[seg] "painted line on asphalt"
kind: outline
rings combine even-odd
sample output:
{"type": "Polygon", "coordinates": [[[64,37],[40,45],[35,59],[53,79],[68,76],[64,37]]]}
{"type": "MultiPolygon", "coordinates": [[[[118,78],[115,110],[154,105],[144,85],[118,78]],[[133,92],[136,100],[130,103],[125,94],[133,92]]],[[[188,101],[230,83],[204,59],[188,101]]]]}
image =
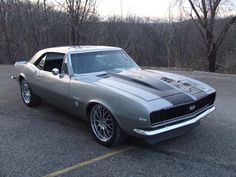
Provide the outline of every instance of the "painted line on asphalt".
{"type": "Polygon", "coordinates": [[[42,177],[53,177],[64,174],[71,171],[76,169],[80,169],[82,167],[89,165],[98,161],[100,161],[108,158],[121,153],[125,152],[129,150],[134,149],[134,147],[132,146],[130,147],[129,147],[121,149],[115,150],[104,155],[100,156],[94,158],[77,164],[54,172],[44,176],[42,177]]]}

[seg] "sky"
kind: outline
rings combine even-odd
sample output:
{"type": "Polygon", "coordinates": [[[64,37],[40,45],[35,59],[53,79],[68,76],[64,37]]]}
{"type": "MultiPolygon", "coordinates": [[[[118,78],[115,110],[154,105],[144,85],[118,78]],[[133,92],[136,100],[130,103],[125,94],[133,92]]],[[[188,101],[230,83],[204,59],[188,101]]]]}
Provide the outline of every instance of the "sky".
{"type": "Polygon", "coordinates": [[[100,15],[105,17],[115,15],[123,16],[132,15],[148,17],[155,18],[164,18],[168,17],[169,12],[168,9],[170,5],[175,1],[171,0],[99,0],[97,1],[98,5],[98,11],[100,15]]]}
{"type": "MultiPolygon", "coordinates": [[[[180,9],[178,8],[178,4],[175,4],[177,0],[97,0],[99,14],[103,17],[106,17],[116,15],[125,17],[129,15],[144,17],[148,17],[160,19],[168,19],[169,15],[169,12],[171,12],[172,17],[176,17],[178,18],[180,14],[180,9]]],[[[236,13],[236,0],[223,0],[222,3],[225,7],[225,10],[221,16],[230,15],[235,15],[236,13]]],[[[188,1],[183,1],[184,3],[184,8],[187,12],[190,8],[188,1]]],[[[182,10],[182,14],[186,14],[183,12],[182,10]]]]}
{"type": "MultiPolygon", "coordinates": [[[[180,17],[180,9],[178,8],[178,4],[175,4],[177,0],[96,0],[97,6],[97,10],[99,15],[104,18],[115,15],[118,16],[126,17],[130,15],[134,16],[145,17],[149,17],[152,19],[168,19],[170,13],[172,18],[173,17],[177,19],[180,17]]],[[[226,12],[225,10],[223,16],[228,15],[235,15],[236,13],[236,0],[223,0],[224,4],[228,7],[226,12]]],[[[183,0],[184,4],[184,9],[187,11],[191,9],[187,0],[183,0]]],[[[65,0],[48,0],[49,2],[51,1],[52,3],[65,2],[65,0]]],[[[185,12],[182,11],[182,15],[186,15],[185,12]]]]}
{"type": "MultiPolygon", "coordinates": [[[[129,15],[142,17],[161,18],[167,18],[169,13],[168,9],[171,4],[177,0],[94,0],[96,1],[98,14],[102,17],[107,17],[115,15],[125,17],[129,15]]],[[[47,1],[58,5],[61,3],[63,4],[66,0],[47,0],[47,1]]],[[[30,0],[33,1],[37,1],[35,0],[30,0]]]]}

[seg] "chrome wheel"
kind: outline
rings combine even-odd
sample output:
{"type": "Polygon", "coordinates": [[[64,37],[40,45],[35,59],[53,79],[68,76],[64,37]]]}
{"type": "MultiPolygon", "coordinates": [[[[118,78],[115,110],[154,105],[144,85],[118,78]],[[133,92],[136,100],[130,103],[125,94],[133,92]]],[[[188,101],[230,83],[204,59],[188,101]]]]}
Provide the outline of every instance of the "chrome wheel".
{"type": "Polygon", "coordinates": [[[21,92],[23,99],[26,104],[29,104],[31,101],[31,92],[28,84],[26,80],[22,80],[21,85],[21,92]]]}
{"type": "Polygon", "coordinates": [[[109,141],[113,137],[114,131],[114,125],[113,118],[110,112],[103,106],[99,104],[96,104],[92,109],[90,114],[90,118],[92,130],[94,134],[100,141],[105,142],[109,141]]]}

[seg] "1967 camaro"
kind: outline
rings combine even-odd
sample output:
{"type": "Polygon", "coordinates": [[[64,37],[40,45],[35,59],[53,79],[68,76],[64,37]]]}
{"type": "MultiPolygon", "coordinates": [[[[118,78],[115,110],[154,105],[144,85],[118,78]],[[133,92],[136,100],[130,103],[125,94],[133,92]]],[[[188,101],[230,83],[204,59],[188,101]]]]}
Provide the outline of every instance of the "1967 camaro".
{"type": "Polygon", "coordinates": [[[20,83],[21,95],[24,103],[30,107],[38,105],[42,99],[64,110],[88,121],[95,139],[100,143],[107,146],[115,145],[124,139],[125,135],[129,135],[140,138],[150,143],[154,143],[180,135],[199,124],[200,120],[209,113],[215,110],[214,103],[216,92],[213,88],[199,81],[175,74],[152,70],[141,69],[121,48],[100,46],[83,46],[69,47],[59,47],[44,49],[35,54],[29,62],[15,62],[16,73],[12,77],[17,79],[20,83]]]}

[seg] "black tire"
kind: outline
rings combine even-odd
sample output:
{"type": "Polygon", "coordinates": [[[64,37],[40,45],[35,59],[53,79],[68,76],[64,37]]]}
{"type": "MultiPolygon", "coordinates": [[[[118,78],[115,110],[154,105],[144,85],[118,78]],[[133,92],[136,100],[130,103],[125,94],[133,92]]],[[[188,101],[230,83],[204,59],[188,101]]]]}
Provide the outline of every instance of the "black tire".
{"type": "Polygon", "coordinates": [[[37,106],[41,103],[41,99],[37,96],[34,94],[27,81],[23,78],[22,80],[21,78],[20,85],[20,90],[22,99],[25,105],[29,106],[27,107],[32,107],[37,106]],[[28,98],[26,98],[24,90],[26,86],[26,84],[28,88],[27,93],[28,94],[27,97],[28,98]]]}
{"type": "MultiPolygon", "coordinates": [[[[126,135],[125,134],[122,130],[112,114],[111,113],[106,107],[100,104],[97,104],[93,106],[90,111],[89,116],[90,127],[93,135],[98,143],[99,143],[105,146],[115,146],[120,144],[126,139],[126,135]],[[105,109],[107,112],[106,116],[108,113],[110,116],[109,121],[112,121],[113,128],[113,132],[111,136],[106,140],[105,140],[100,137],[99,136],[97,131],[95,127],[95,123],[96,124],[93,117],[94,115],[94,111],[95,113],[97,109],[101,109],[99,108],[105,109]]],[[[99,124],[98,122],[97,124],[99,124]]]]}

